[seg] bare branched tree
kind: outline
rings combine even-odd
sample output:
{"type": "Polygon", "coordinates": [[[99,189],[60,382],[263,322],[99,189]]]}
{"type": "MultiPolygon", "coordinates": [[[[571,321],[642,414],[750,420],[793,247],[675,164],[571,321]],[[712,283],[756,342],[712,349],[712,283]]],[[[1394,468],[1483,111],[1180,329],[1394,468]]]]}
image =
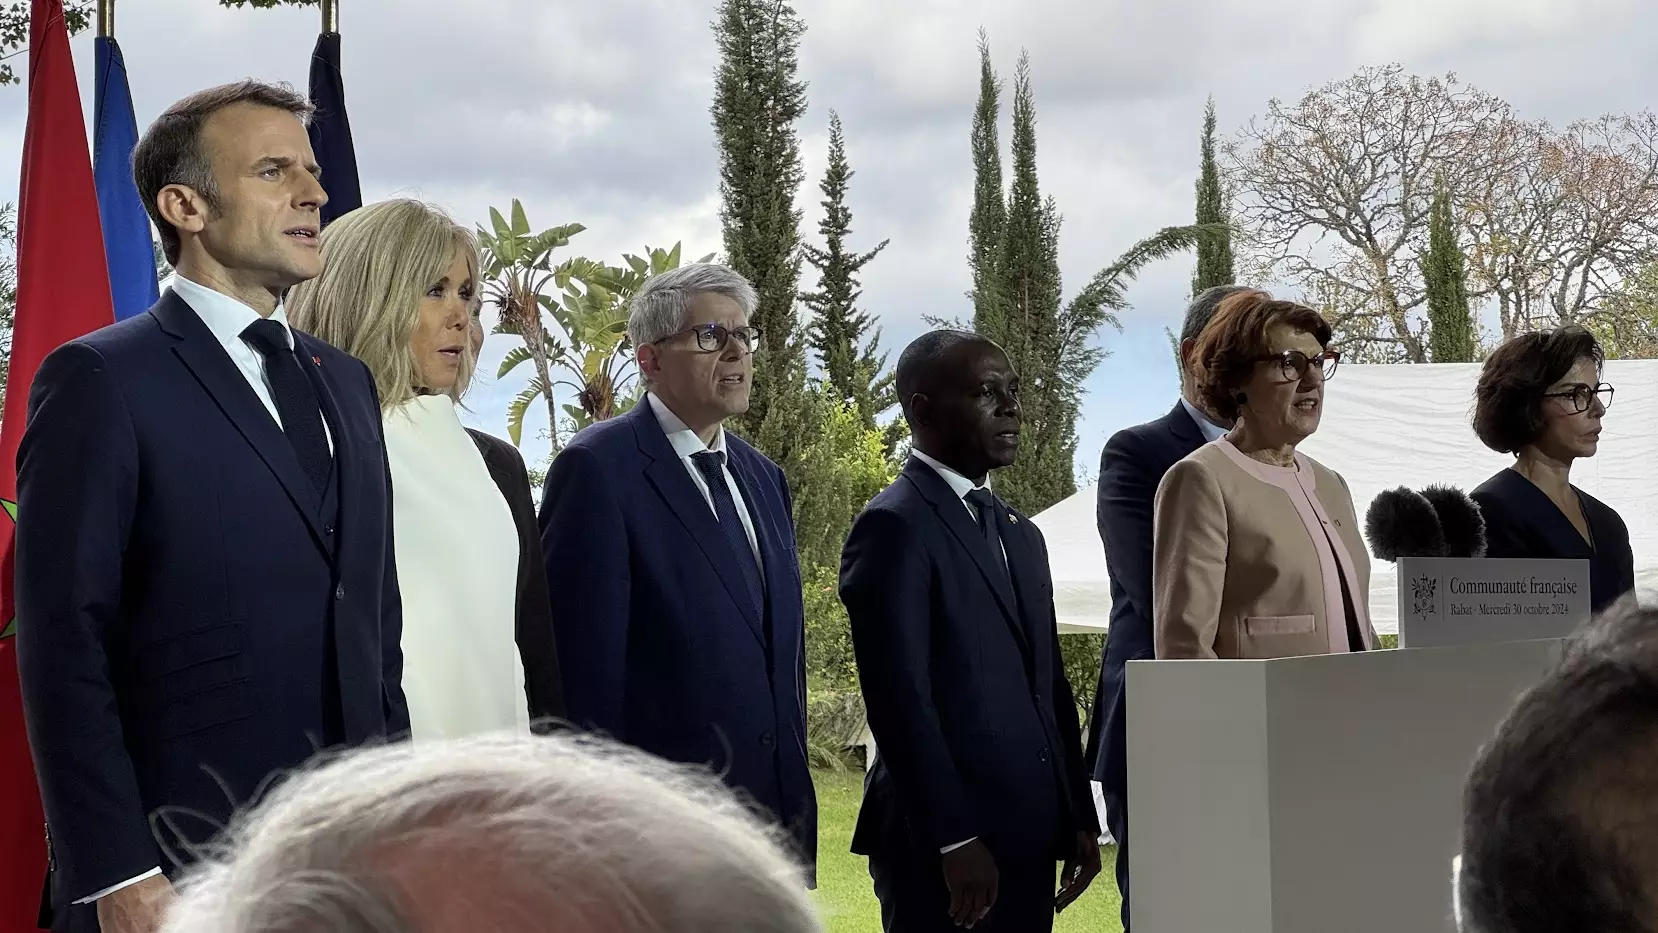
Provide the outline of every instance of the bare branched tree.
{"type": "Polygon", "coordinates": [[[1435,174],[1444,177],[1468,251],[1468,294],[1473,304],[1494,306],[1503,336],[1574,321],[1605,335],[1641,332],[1641,325],[1613,320],[1632,304],[1612,301],[1624,281],[1658,260],[1658,119],[1651,112],[1581,121],[1561,131],[1519,118],[1503,100],[1448,77],[1427,80],[1388,66],[1363,69],[1350,78],[1310,91],[1293,106],[1272,100],[1265,115],[1249,123],[1228,148],[1228,179],[1237,194],[1241,246],[1253,281],[1288,284],[1327,315],[1351,358],[1372,362],[1422,362],[1428,360],[1424,286],[1418,260],[1426,248],[1435,174]]]}
{"type": "Polygon", "coordinates": [[[1508,171],[1472,179],[1460,195],[1462,217],[1471,241],[1470,272],[1484,292],[1494,296],[1503,337],[1563,323],[1581,323],[1599,331],[1620,329],[1609,317],[1620,308],[1607,302],[1623,282],[1658,258],[1658,117],[1645,113],[1577,122],[1559,134],[1543,123],[1507,125],[1489,139],[1488,148],[1500,152],[1508,171]]]}
{"type": "Polygon", "coordinates": [[[1361,359],[1423,362],[1427,357],[1421,309],[1425,299],[1417,255],[1424,248],[1436,173],[1443,173],[1454,192],[1468,179],[1499,169],[1481,138],[1513,118],[1507,105],[1496,97],[1459,83],[1454,75],[1435,80],[1406,75],[1398,65],[1363,69],[1351,77],[1309,92],[1294,106],[1273,99],[1264,117],[1251,121],[1228,148],[1228,176],[1239,197],[1238,219],[1245,235],[1241,239],[1257,274],[1298,287],[1311,300],[1322,302],[1349,353],[1361,359]]]}

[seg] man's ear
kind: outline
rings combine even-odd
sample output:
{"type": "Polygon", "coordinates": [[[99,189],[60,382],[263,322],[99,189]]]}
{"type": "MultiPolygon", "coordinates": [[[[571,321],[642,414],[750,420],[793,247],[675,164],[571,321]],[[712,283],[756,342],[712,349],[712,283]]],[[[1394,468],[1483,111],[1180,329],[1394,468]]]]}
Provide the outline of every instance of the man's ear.
{"type": "Polygon", "coordinates": [[[931,424],[933,420],[932,401],[925,393],[913,393],[910,398],[910,403],[908,408],[909,414],[908,420],[911,422],[912,428],[925,426],[931,424]]]}
{"type": "Polygon", "coordinates": [[[182,233],[199,234],[212,214],[207,202],[194,188],[180,184],[172,184],[163,188],[156,196],[157,211],[163,220],[182,233]]]}
{"type": "Polygon", "coordinates": [[[661,371],[659,350],[654,344],[646,344],[637,348],[635,352],[637,366],[642,376],[649,380],[661,371]]]}

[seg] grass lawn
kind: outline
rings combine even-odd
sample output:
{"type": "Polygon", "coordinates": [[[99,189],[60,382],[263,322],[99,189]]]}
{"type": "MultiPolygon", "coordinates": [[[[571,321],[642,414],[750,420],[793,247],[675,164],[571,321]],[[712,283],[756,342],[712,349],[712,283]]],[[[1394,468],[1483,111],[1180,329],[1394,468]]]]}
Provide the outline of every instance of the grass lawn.
{"type": "MultiPolygon", "coordinates": [[[[881,933],[879,906],[873,892],[865,858],[848,852],[862,791],[862,775],[855,772],[816,771],[814,775],[819,806],[818,883],[816,895],[827,930],[831,933],[881,933]]],[[[1115,848],[1102,849],[1102,871],[1081,899],[1056,918],[1056,933],[1116,933],[1120,930],[1119,899],[1111,872],[1115,857],[1115,848]]]]}

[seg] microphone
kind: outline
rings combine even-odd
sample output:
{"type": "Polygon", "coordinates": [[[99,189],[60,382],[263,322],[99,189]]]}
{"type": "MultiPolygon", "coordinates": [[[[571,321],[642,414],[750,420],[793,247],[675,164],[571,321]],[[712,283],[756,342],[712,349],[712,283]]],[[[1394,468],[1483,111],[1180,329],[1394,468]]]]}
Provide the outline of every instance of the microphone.
{"type": "Polygon", "coordinates": [[[1484,556],[1487,545],[1483,516],[1477,503],[1460,489],[1435,484],[1422,490],[1421,494],[1431,505],[1436,514],[1445,541],[1447,557],[1479,558],[1484,556]]]}
{"type": "Polygon", "coordinates": [[[1394,563],[1402,557],[1447,557],[1447,539],[1435,506],[1424,496],[1405,486],[1379,493],[1367,510],[1365,532],[1377,557],[1394,563]]]}

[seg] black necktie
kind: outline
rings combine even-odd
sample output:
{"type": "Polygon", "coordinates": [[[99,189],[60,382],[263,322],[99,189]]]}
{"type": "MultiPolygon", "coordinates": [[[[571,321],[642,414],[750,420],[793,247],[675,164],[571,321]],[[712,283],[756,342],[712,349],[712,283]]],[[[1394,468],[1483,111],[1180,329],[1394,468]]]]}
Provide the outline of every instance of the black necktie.
{"type": "Polygon", "coordinates": [[[996,512],[994,506],[994,496],[988,489],[981,487],[972,490],[964,498],[975,507],[981,532],[998,567],[1007,570],[1006,559],[996,524],[996,512]]]}
{"type": "Polygon", "coordinates": [[[748,538],[737,512],[735,500],[724,473],[722,452],[704,451],[692,455],[691,459],[705,479],[713,501],[715,514],[723,534],[739,565],[757,614],[763,616],[763,588],[759,566],[748,538]]]}
{"type": "Polygon", "coordinates": [[[262,319],[246,327],[241,336],[264,357],[266,373],[284,432],[293,447],[302,469],[320,494],[326,491],[332,469],[332,458],[316,393],[289,345],[286,328],[278,321],[262,319]]]}

